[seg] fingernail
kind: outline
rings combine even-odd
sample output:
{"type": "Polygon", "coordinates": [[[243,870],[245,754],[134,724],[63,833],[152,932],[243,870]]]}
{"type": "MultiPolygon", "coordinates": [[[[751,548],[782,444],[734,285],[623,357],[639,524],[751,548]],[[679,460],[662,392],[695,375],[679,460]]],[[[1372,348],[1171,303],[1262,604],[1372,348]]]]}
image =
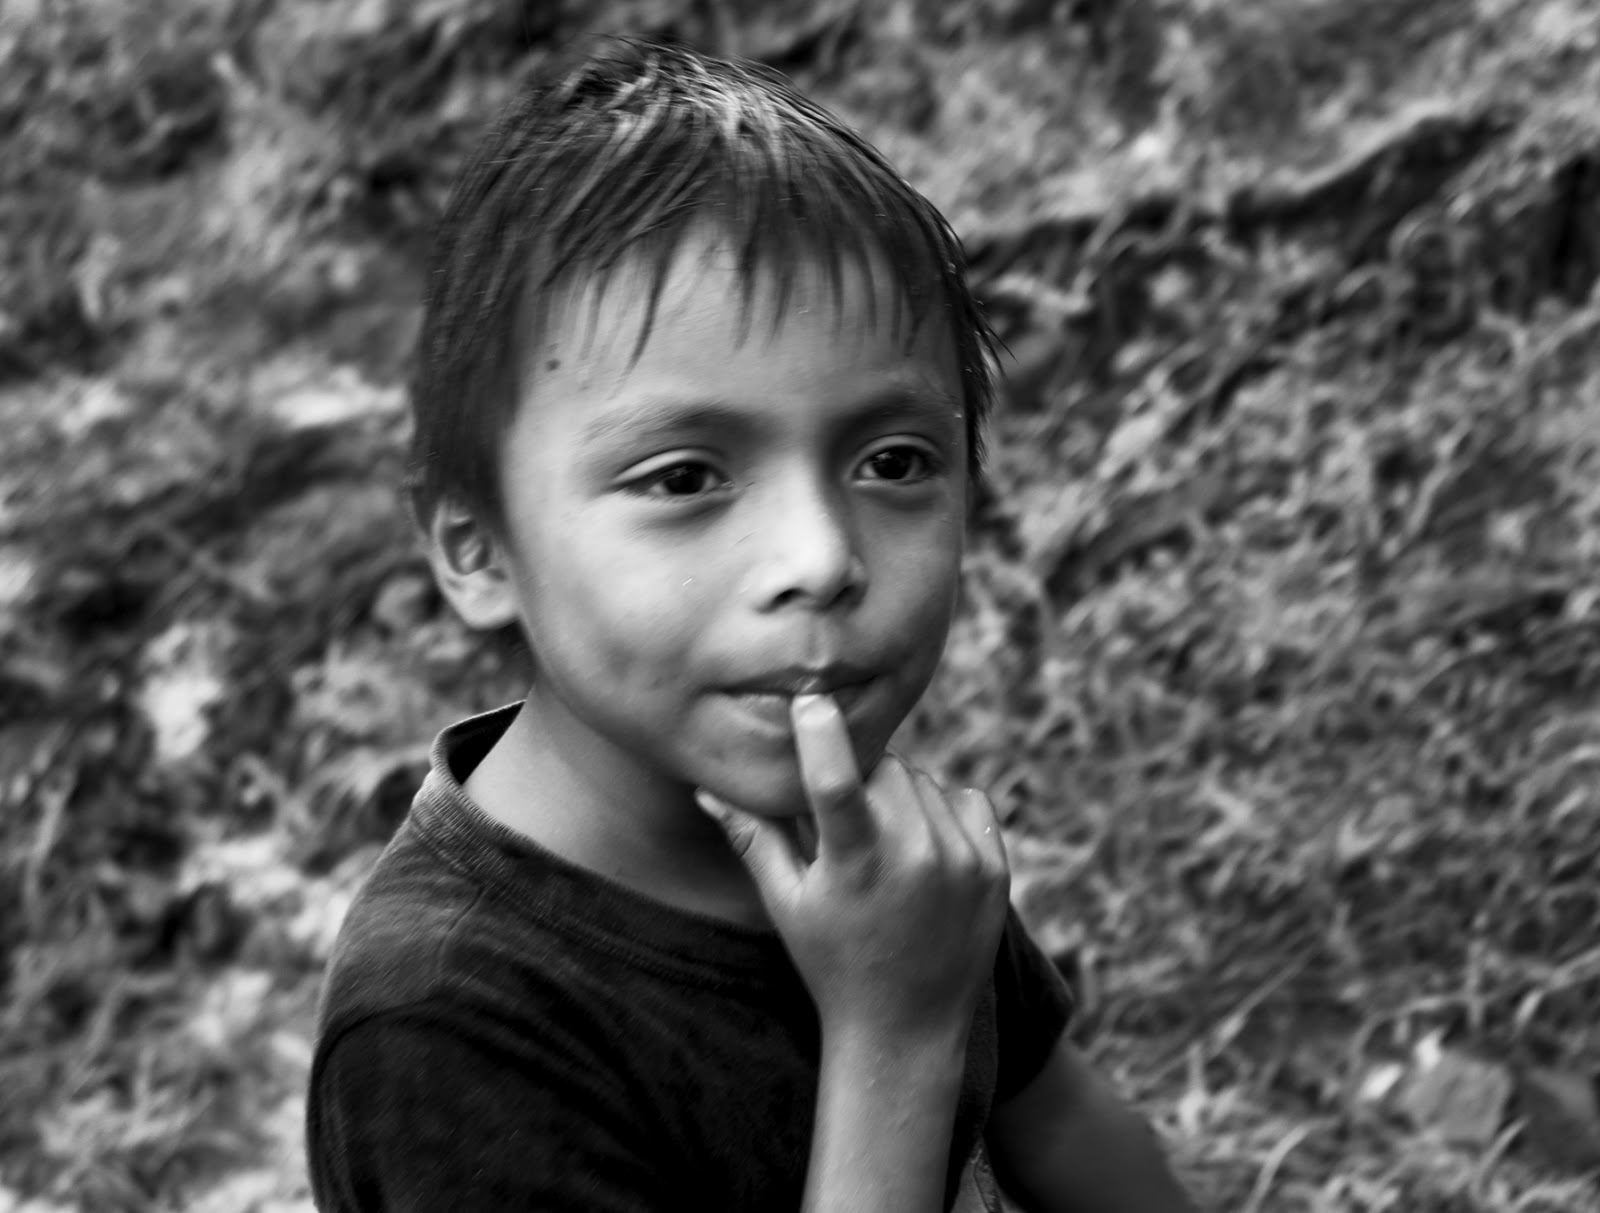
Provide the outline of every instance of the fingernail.
{"type": "Polygon", "coordinates": [[[818,722],[831,710],[836,710],[830,697],[822,693],[803,693],[793,696],[791,712],[795,720],[805,716],[812,724],[818,722]]]}
{"type": "Polygon", "coordinates": [[[728,812],[728,806],[704,789],[697,789],[694,795],[698,807],[709,816],[720,822],[726,819],[728,812]]]}

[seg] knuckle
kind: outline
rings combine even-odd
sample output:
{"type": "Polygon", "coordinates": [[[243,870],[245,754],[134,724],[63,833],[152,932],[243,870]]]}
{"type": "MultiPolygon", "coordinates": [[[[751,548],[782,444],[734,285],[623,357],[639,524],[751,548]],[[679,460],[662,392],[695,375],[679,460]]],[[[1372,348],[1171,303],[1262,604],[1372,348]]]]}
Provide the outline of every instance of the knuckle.
{"type": "Polygon", "coordinates": [[[755,841],[755,835],[753,830],[747,827],[731,826],[726,831],[729,843],[736,856],[743,860],[749,856],[755,841]]]}
{"type": "Polygon", "coordinates": [[[1011,875],[1009,869],[1003,865],[996,870],[990,873],[988,879],[988,888],[998,903],[1004,903],[1009,900],[1011,881],[1011,875]]]}
{"type": "Polygon", "coordinates": [[[847,772],[840,770],[830,770],[819,774],[810,785],[810,791],[814,800],[825,805],[836,806],[846,804],[852,800],[855,794],[857,785],[847,772]]]}
{"type": "Polygon", "coordinates": [[[1003,852],[994,858],[992,869],[992,879],[1009,884],[1012,878],[1010,866],[1003,852]]]}
{"type": "Polygon", "coordinates": [[[949,866],[954,873],[966,880],[976,882],[985,879],[987,865],[983,853],[969,840],[963,839],[963,845],[951,847],[949,866]]]}
{"type": "Polygon", "coordinates": [[[960,788],[953,791],[947,798],[947,802],[953,815],[963,828],[975,836],[981,836],[985,820],[984,812],[975,802],[969,789],[960,788]]]}
{"type": "Polygon", "coordinates": [[[917,794],[917,769],[897,754],[885,753],[874,774],[874,783],[879,791],[896,799],[917,794]]]}
{"type": "Polygon", "coordinates": [[[886,749],[871,772],[869,782],[876,787],[888,781],[905,777],[908,767],[905,761],[896,752],[886,749]]]}
{"type": "Polygon", "coordinates": [[[964,897],[981,901],[987,897],[992,887],[992,881],[979,862],[964,859],[953,869],[952,878],[964,897]]]}
{"type": "Polygon", "coordinates": [[[970,787],[962,789],[961,796],[966,810],[975,818],[987,822],[993,820],[997,814],[992,800],[984,790],[970,787]]]}
{"type": "Polygon", "coordinates": [[[908,824],[902,836],[901,847],[902,860],[907,868],[918,871],[936,871],[943,866],[944,858],[938,838],[926,819],[919,815],[914,822],[908,824]]]}
{"type": "MultiPolygon", "coordinates": [[[[991,880],[1009,880],[1010,874],[1009,864],[1002,845],[984,846],[980,853],[985,876],[991,880]]],[[[985,838],[985,842],[991,841],[985,838]]]]}

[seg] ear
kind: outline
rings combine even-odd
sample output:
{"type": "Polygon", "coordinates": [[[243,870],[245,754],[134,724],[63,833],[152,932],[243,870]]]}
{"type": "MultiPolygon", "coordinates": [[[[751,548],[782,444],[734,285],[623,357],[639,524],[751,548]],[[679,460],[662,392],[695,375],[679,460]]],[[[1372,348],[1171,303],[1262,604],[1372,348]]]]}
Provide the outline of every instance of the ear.
{"type": "Polygon", "coordinates": [[[500,629],[520,619],[514,581],[503,559],[501,545],[495,537],[461,502],[446,498],[435,508],[425,536],[428,557],[441,592],[462,619],[472,628],[482,630],[500,629]]]}

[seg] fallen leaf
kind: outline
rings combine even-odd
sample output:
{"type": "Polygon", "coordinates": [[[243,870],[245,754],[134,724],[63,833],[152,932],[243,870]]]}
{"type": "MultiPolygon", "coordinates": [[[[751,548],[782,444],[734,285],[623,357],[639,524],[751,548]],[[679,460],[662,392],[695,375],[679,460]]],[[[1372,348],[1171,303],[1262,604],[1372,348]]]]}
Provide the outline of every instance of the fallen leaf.
{"type": "Polygon", "coordinates": [[[1371,1068],[1361,1082],[1357,1091],[1357,1097],[1361,1102],[1369,1104],[1383,1104],[1403,1082],[1406,1076],[1405,1067],[1399,1063],[1388,1062],[1371,1068]]]}
{"type": "Polygon", "coordinates": [[[1440,1047],[1437,1038],[1429,1037],[1418,1043],[1413,1055],[1413,1064],[1399,1091],[1397,1104],[1416,1127],[1454,1145],[1486,1147],[1496,1138],[1502,1124],[1514,1081],[1504,1066],[1476,1058],[1462,1051],[1440,1047]]]}
{"type": "Polygon", "coordinates": [[[1519,1070],[1515,1077],[1516,1108],[1523,1122],[1523,1137],[1528,1146],[1557,1166],[1580,1171],[1600,1167],[1600,1077],[1590,1073],[1557,1071],[1540,1068],[1519,1070]]]}

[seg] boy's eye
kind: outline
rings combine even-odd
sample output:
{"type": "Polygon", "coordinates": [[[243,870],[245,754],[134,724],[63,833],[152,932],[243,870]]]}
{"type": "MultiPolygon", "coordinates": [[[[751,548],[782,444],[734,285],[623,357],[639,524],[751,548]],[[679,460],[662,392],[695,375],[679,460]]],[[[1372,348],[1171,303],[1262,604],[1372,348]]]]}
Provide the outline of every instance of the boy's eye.
{"type": "Polygon", "coordinates": [[[715,469],[706,463],[691,461],[681,461],[653,471],[634,482],[634,488],[643,495],[661,498],[689,498],[707,494],[725,486],[728,482],[715,469]]]}
{"type": "Polygon", "coordinates": [[[867,458],[863,465],[863,475],[868,479],[892,482],[916,481],[928,477],[936,470],[931,456],[917,447],[906,445],[898,445],[880,450],[867,458]]]}

